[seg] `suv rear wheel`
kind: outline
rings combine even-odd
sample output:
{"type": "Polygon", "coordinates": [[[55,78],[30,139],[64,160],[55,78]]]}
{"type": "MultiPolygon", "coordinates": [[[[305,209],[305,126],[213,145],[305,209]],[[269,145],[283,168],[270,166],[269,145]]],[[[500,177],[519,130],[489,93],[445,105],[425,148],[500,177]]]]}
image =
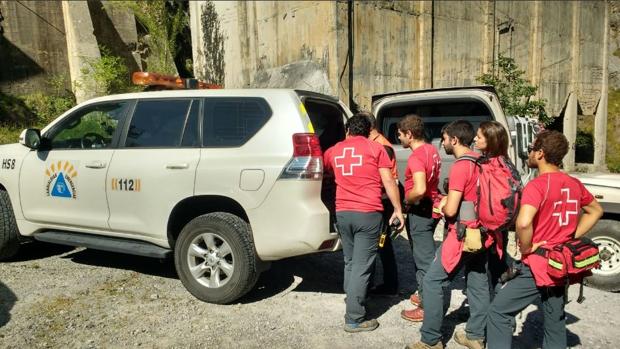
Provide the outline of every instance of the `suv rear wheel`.
{"type": "Polygon", "coordinates": [[[18,252],[20,244],[19,239],[19,235],[12,207],[8,193],[4,190],[0,190],[0,260],[8,259],[14,256],[18,252]]]}
{"type": "Polygon", "coordinates": [[[599,245],[601,264],[600,268],[593,270],[593,275],[585,279],[588,285],[607,291],[616,291],[620,290],[620,221],[615,220],[603,219],[596,224],[586,236],[599,245]]]}
{"type": "Polygon", "coordinates": [[[239,298],[251,290],[258,278],[257,261],[249,225],[239,217],[228,213],[218,212],[200,216],[192,220],[183,228],[175,245],[175,266],[180,279],[189,292],[202,301],[221,304],[229,303],[239,298]]]}

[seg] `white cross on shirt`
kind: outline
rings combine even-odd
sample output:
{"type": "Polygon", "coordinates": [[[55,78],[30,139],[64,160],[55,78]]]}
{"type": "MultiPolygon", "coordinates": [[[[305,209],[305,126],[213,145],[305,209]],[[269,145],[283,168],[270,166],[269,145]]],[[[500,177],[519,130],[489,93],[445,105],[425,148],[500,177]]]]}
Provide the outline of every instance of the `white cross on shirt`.
{"type": "Polygon", "coordinates": [[[335,167],[340,168],[343,176],[349,176],[353,175],[354,167],[362,165],[362,155],[355,155],[353,147],[348,147],[343,149],[342,155],[334,157],[335,167]]]}
{"type": "Polygon", "coordinates": [[[576,215],[578,214],[578,201],[573,199],[572,201],[570,198],[570,188],[564,188],[560,190],[564,200],[556,201],[554,203],[554,213],[551,215],[558,217],[558,222],[560,227],[568,225],[569,221],[569,216],[573,214],[576,215]],[[566,209],[564,217],[562,216],[563,202],[565,202],[567,206],[572,205],[574,205],[574,210],[570,210],[569,206],[566,209]]]}

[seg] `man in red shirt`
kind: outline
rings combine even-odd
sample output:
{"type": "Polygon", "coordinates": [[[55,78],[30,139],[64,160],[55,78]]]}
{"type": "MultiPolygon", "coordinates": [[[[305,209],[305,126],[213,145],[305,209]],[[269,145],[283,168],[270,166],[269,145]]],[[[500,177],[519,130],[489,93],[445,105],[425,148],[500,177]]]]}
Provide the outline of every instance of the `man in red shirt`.
{"type": "Polygon", "coordinates": [[[548,249],[584,235],[594,226],[603,213],[602,208],[579,180],[559,170],[563,158],[568,151],[568,143],[564,135],[556,131],[543,131],[537,137],[529,152],[528,163],[529,167],[538,169],[540,175],[525,186],[516,225],[522,258],[516,277],[503,285],[495,297],[489,309],[487,328],[488,348],[510,348],[512,343],[512,328],[511,323],[514,316],[540,297],[542,301],[544,317],[544,331],[543,348],[566,348],[566,329],[564,309],[564,283],[551,278],[547,272],[547,258],[534,252],[540,248],[548,249]]]}
{"type": "MultiPolygon", "coordinates": [[[[383,267],[383,282],[370,290],[371,294],[395,295],[398,291],[398,273],[396,261],[391,239],[388,233],[384,241],[384,245],[378,249],[379,256],[383,267]]],[[[389,140],[380,133],[376,127],[376,118],[371,112],[359,112],[368,119],[371,124],[371,130],[368,138],[373,141],[383,145],[387,152],[391,162],[391,175],[398,186],[398,176],[396,159],[393,147],[389,140]]],[[[383,226],[382,233],[388,229],[389,221],[393,212],[393,208],[387,195],[384,191],[382,194],[382,204],[384,208],[383,215],[383,226]]]]}
{"type": "Polygon", "coordinates": [[[410,297],[411,302],[418,307],[411,310],[405,310],[401,311],[401,317],[407,320],[417,322],[422,321],[424,317],[423,302],[423,279],[434,257],[435,250],[434,233],[439,217],[433,214],[433,207],[435,202],[439,203],[440,197],[438,189],[441,162],[439,153],[435,147],[425,141],[423,119],[414,114],[408,114],[398,124],[399,140],[404,148],[410,148],[412,152],[408,159],[405,175],[405,201],[409,207],[409,229],[412,245],[412,249],[416,270],[417,293],[410,297]]]}
{"type": "Polygon", "coordinates": [[[473,161],[458,159],[464,156],[476,157],[480,155],[469,149],[475,135],[472,124],[467,121],[457,120],[445,126],[442,133],[443,140],[442,144],[447,154],[452,154],[457,159],[450,170],[448,194],[441,202],[440,207],[445,217],[448,228],[444,241],[437,251],[423,281],[424,299],[424,316],[421,331],[421,340],[406,347],[418,349],[443,349],[441,328],[444,315],[443,299],[444,289],[455,276],[460,268],[464,267],[467,280],[467,296],[471,314],[464,329],[468,337],[476,346],[471,348],[485,348],[483,344],[489,300],[489,287],[486,264],[486,253],[472,253],[463,251],[464,240],[457,235],[457,223],[473,228],[477,226],[477,220],[473,211],[474,203],[477,199],[477,185],[479,170],[473,161]]]}
{"type": "Polygon", "coordinates": [[[347,138],[327,150],[324,155],[325,172],[334,174],[336,186],[336,216],[338,231],[342,242],[344,257],[344,285],[346,309],[344,330],[349,332],[371,331],[379,327],[376,319],[366,319],[365,304],[370,277],[374,269],[379,235],[381,230],[383,205],[380,198],[383,186],[394,208],[390,223],[400,219],[400,230],[404,224],[398,189],[391,175],[388,155],[383,146],[368,139],[371,125],[365,116],[357,114],[346,122],[347,138]]]}

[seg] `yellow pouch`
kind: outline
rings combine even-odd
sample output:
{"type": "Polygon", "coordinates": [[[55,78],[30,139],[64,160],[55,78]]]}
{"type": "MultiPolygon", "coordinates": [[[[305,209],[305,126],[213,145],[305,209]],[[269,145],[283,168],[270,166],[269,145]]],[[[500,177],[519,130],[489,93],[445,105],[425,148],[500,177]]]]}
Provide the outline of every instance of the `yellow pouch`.
{"type": "Polygon", "coordinates": [[[483,249],[482,242],[482,238],[480,229],[466,228],[463,247],[463,251],[473,253],[479,252],[483,249]]]}

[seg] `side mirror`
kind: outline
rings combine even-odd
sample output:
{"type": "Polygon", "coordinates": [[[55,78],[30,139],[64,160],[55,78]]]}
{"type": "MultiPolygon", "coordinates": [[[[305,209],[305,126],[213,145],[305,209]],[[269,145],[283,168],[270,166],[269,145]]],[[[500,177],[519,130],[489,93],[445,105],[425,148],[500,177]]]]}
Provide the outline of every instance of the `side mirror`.
{"type": "Polygon", "coordinates": [[[39,149],[39,148],[41,144],[41,139],[40,130],[36,129],[25,129],[21,134],[19,139],[19,143],[31,149],[39,149]]]}

